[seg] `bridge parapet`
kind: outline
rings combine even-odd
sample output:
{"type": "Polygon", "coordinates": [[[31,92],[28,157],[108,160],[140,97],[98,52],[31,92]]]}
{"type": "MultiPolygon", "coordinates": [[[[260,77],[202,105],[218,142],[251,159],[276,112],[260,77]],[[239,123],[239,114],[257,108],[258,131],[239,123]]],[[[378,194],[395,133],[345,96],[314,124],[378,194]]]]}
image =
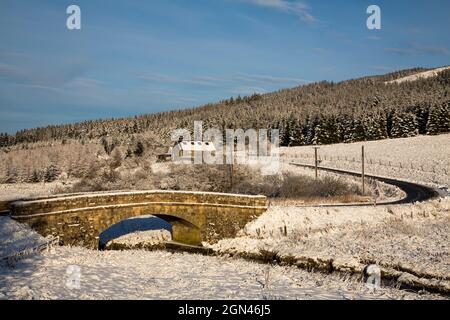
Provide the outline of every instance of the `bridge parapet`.
{"type": "Polygon", "coordinates": [[[42,214],[48,214],[75,209],[96,207],[100,206],[121,205],[144,203],[156,203],[203,204],[235,206],[267,206],[266,197],[262,196],[254,196],[218,193],[189,192],[175,191],[126,191],[115,193],[99,193],[87,194],[65,195],[58,197],[48,197],[16,201],[11,204],[11,208],[15,217],[42,214]]]}

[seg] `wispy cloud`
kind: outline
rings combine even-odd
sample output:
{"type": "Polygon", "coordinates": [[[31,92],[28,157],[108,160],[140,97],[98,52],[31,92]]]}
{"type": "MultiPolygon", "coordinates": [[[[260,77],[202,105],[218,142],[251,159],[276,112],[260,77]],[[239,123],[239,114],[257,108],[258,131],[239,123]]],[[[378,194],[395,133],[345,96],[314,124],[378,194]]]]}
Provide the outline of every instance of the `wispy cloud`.
{"type": "Polygon", "coordinates": [[[217,86],[217,83],[223,81],[222,79],[213,77],[201,76],[195,76],[191,78],[183,78],[175,76],[165,75],[167,74],[151,73],[146,74],[141,74],[137,75],[137,78],[143,81],[148,82],[166,83],[179,84],[191,85],[202,86],[217,86]]]}
{"type": "Polygon", "coordinates": [[[333,39],[341,43],[344,43],[349,44],[353,42],[353,38],[348,34],[334,30],[329,33],[329,34],[333,39]]]}
{"type": "MultiPolygon", "coordinates": [[[[369,69],[375,70],[379,72],[391,72],[395,70],[396,70],[396,68],[382,65],[374,65],[369,67],[371,68],[369,69]]],[[[397,69],[399,69],[398,67],[397,69]]]]}
{"type": "Polygon", "coordinates": [[[316,18],[311,14],[309,6],[302,1],[277,0],[240,0],[254,5],[269,8],[297,15],[303,22],[311,23],[316,21],[316,18]]]}
{"type": "Polygon", "coordinates": [[[21,60],[16,63],[6,63],[0,62],[0,80],[10,84],[15,84],[32,85],[38,87],[51,87],[58,88],[79,78],[87,71],[87,64],[82,62],[61,60],[55,59],[51,61],[46,61],[38,63],[39,59],[36,58],[30,62],[21,60]]]}
{"type": "Polygon", "coordinates": [[[261,74],[241,73],[241,72],[228,75],[218,75],[214,76],[206,75],[185,75],[181,76],[150,72],[145,73],[139,72],[131,72],[135,77],[146,85],[144,89],[146,93],[156,97],[160,97],[169,96],[172,104],[179,105],[184,105],[188,104],[192,105],[201,103],[204,99],[204,94],[210,92],[225,92],[235,96],[239,95],[244,96],[248,96],[255,93],[262,94],[284,88],[302,85],[311,82],[304,79],[287,76],[276,76],[261,74]],[[189,94],[182,88],[187,86],[195,86],[197,90],[203,90],[203,93],[189,94]],[[165,84],[164,89],[160,89],[156,90],[152,89],[154,84],[165,84]]]}
{"type": "Polygon", "coordinates": [[[418,53],[414,50],[410,48],[391,47],[390,47],[385,49],[385,52],[408,56],[413,56],[417,54],[418,53]]]}
{"type": "Polygon", "coordinates": [[[4,77],[19,78],[23,78],[25,75],[26,74],[23,69],[20,68],[14,65],[2,63],[0,63],[0,77],[4,77]]]}
{"type": "Polygon", "coordinates": [[[401,47],[394,47],[386,48],[384,52],[392,53],[405,56],[418,56],[428,54],[446,55],[450,55],[450,51],[447,47],[441,46],[423,46],[416,43],[410,43],[405,46],[401,47]]]}
{"type": "Polygon", "coordinates": [[[228,85],[237,83],[247,87],[252,86],[265,85],[269,86],[288,85],[297,85],[311,82],[304,79],[289,77],[280,77],[267,75],[255,74],[238,73],[234,75],[221,77],[203,76],[182,77],[157,73],[147,73],[145,74],[137,74],[137,78],[145,82],[159,83],[180,84],[211,87],[223,87],[228,85]]]}
{"type": "Polygon", "coordinates": [[[311,82],[309,81],[304,79],[287,77],[279,77],[267,75],[249,74],[240,73],[235,77],[237,81],[242,81],[246,83],[262,83],[270,85],[291,84],[303,84],[311,82]]]}
{"type": "Polygon", "coordinates": [[[367,36],[365,39],[373,41],[379,41],[383,39],[379,36],[373,35],[371,36],[367,36]]]}
{"type": "Polygon", "coordinates": [[[97,89],[100,87],[105,85],[106,84],[102,81],[95,79],[83,77],[77,77],[71,81],[66,84],[66,87],[76,89],[97,89]]]}
{"type": "Polygon", "coordinates": [[[448,48],[444,47],[423,47],[425,48],[421,48],[422,52],[430,54],[435,54],[448,55],[450,54],[450,50],[448,48]]]}

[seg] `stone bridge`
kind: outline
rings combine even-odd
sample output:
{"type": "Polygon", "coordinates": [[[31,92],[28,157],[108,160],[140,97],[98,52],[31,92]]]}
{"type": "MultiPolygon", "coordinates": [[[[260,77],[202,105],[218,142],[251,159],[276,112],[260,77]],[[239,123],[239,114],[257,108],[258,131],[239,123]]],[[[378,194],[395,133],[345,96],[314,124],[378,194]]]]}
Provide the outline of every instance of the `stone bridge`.
{"type": "Polygon", "coordinates": [[[145,215],[151,215],[161,218],[172,225],[172,240],[183,243],[197,245],[204,241],[212,243],[224,238],[232,237],[249,222],[264,212],[267,208],[267,199],[263,196],[253,196],[213,193],[165,191],[141,191],[135,192],[128,191],[124,192],[80,194],[64,195],[60,196],[16,201],[9,204],[10,213],[12,218],[20,222],[26,223],[43,236],[59,236],[62,245],[82,246],[90,248],[99,248],[99,235],[113,225],[129,218],[145,215]]]}

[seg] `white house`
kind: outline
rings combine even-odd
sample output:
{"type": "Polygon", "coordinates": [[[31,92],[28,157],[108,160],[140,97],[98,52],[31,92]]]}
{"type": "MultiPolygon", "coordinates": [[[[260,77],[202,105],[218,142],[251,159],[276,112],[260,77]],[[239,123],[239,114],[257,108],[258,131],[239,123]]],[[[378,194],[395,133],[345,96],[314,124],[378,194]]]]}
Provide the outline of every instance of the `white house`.
{"type": "Polygon", "coordinates": [[[199,152],[201,155],[201,159],[204,159],[205,152],[212,156],[215,156],[216,148],[212,142],[196,141],[182,141],[174,145],[171,151],[173,161],[174,160],[178,160],[184,162],[193,162],[196,156],[199,152]]]}

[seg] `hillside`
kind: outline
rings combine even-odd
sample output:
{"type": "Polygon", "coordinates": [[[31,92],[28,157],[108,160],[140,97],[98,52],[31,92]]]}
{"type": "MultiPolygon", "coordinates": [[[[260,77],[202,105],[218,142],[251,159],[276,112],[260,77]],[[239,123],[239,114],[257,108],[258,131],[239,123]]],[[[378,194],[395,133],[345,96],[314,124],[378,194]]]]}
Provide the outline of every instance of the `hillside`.
{"type": "Polygon", "coordinates": [[[387,84],[396,83],[401,83],[409,81],[416,81],[420,79],[426,79],[428,78],[437,76],[439,73],[450,69],[450,67],[441,67],[443,68],[439,68],[426,71],[415,74],[414,74],[390,81],[386,82],[387,84]]]}
{"type": "Polygon", "coordinates": [[[0,137],[0,146],[12,146],[17,144],[34,142],[72,139],[83,141],[106,138],[118,145],[134,136],[144,134],[155,145],[167,145],[172,131],[177,128],[193,128],[193,120],[203,120],[205,127],[230,128],[280,128],[282,145],[297,145],[324,144],[405,137],[421,134],[438,134],[450,131],[450,84],[450,70],[445,70],[432,77],[398,83],[385,83],[394,80],[410,76],[424,71],[424,69],[411,69],[384,75],[345,81],[339,83],[321,82],[262,95],[255,94],[249,97],[239,97],[196,108],[138,116],[131,118],[89,121],[74,124],[53,126],[20,131],[12,137],[3,133],[0,137]]]}

